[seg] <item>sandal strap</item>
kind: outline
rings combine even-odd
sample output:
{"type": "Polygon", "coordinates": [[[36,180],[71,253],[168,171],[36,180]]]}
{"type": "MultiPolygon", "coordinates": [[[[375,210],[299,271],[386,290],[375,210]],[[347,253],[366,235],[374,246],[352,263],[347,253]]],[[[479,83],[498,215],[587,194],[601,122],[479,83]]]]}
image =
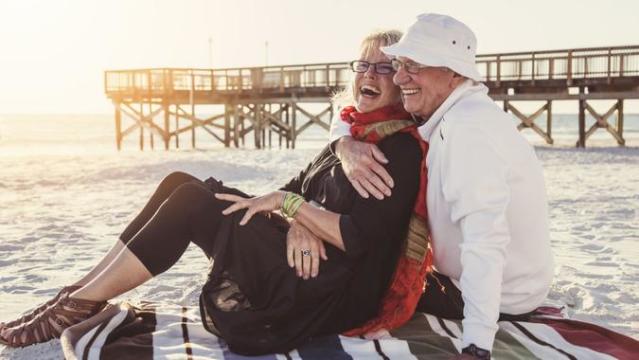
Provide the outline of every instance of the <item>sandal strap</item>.
{"type": "Polygon", "coordinates": [[[65,294],[70,294],[77,290],[81,288],[81,286],[73,285],[64,287],[51,299],[34,309],[15,320],[5,323],[0,324],[0,327],[7,328],[11,328],[21,324],[26,323],[30,321],[38,315],[57,302],[59,298],[65,294]]]}
{"type": "Polygon", "coordinates": [[[19,326],[11,330],[10,335],[2,340],[14,347],[22,347],[37,343],[48,341],[54,338],[59,338],[62,332],[67,328],[83,321],[91,317],[102,310],[106,304],[105,301],[99,302],[81,299],[70,298],[69,294],[65,294],[53,305],[38,315],[32,320],[19,326]]]}

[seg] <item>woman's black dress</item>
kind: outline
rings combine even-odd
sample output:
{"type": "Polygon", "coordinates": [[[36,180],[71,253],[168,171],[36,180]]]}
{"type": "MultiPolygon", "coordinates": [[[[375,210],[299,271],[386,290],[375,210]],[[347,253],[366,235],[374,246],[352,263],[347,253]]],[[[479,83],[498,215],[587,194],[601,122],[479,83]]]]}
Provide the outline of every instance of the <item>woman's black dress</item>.
{"type": "MultiPolygon", "coordinates": [[[[286,352],[314,336],[342,332],[360,325],[377,314],[381,300],[390,282],[406,232],[419,186],[421,152],[418,142],[410,134],[398,133],[381,141],[378,145],[390,162],[385,166],[395,183],[391,196],[381,200],[360,197],[345,176],[340,163],[328,146],[295,178],[281,189],[303,195],[306,200],[324,208],[340,214],[340,229],[346,251],[342,251],[325,242],[328,260],[320,262],[319,276],[306,280],[298,277],[294,268],[288,266],[286,255],[287,222],[278,216],[255,215],[245,227],[237,225],[244,212],[238,212],[224,218],[213,241],[213,265],[200,298],[200,306],[205,327],[210,331],[223,337],[233,352],[249,355],[286,352]]],[[[239,193],[237,190],[225,187],[213,179],[208,179],[211,191],[239,193]]]]}

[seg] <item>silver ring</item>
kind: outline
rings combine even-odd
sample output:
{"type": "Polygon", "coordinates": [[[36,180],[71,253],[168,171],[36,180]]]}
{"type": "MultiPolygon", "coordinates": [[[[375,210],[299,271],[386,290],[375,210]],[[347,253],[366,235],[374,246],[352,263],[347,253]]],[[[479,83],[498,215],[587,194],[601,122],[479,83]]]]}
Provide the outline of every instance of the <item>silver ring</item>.
{"type": "Polygon", "coordinates": [[[311,256],[311,250],[309,249],[304,249],[306,250],[302,250],[301,253],[304,256],[311,256]]]}

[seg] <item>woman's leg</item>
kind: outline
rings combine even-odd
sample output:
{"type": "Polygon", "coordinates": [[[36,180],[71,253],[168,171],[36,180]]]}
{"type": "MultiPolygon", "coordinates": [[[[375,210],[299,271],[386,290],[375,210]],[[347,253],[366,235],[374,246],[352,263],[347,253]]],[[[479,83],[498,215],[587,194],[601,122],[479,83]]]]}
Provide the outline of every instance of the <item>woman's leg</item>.
{"type": "Polygon", "coordinates": [[[114,260],[117,256],[125,247],[125,245],[122,241],[118,240],[112,247],[108,252],[92,270],[74,283],[71,285],[80,287],[87,284],[106,268],[106,266],[114,260]]]}
{"type": "Polygon", "coordinates": [[[140,231],[138,231],[111,263],[90,282],[70,295],[63,297],[52,306],[38,315],[31,322],[9,329],[5,328],[0,331],[1,340],[13,346],[23,346],[49,340],[60,335],[63,329],[91,316],[102,308],[105,301],[136,287],[156,275],[165,271],[178,261],[190,242],[194,242],[210,256],[212,251],[212,240],[215,236],[219,224],[224,216],[221,211],[230,204],[214,197],[212,192],[201,183],[191,182],[182,185],[175,190],[140,231]]]}
{"type": "Polygon", "coordinates": [[[163,202],[181,185],[191,182],[201,182],[200,180],[188,174],[181,172],[173,172],[164,178],[160,183],[154,193],[140,212],[127,226],[113,246],[109,251],[91,271],[73,284],[73,286],[84,286],[90,282],[108,266],[125,247],[125,244],[130,241],[133,237],[146,223],[155,213],[163,202]]]}
{"type": "Polygon", "coordinates": [[[221,212],[228,203],[216,199],[211,191],[200,183],[193,182],[180,185],[159,208],[153,217],[133,237],[111,263],[93,279],[80,289],[74,292],[71,297],[96,301],[108,300],[134,288],[165,271],[175,264],[186,250],[190,242],[194,242],[210,257],[212,249],[212,240],[215,236],[220,221],[223,216],[221,212]]]}
{"type": "Polygon", "coordinates": [[[109,265],[125,247],[125,245],[144,225],[155,213],[159,207],[169,196],[176,189],[181,185],[186,183],[193,182],[202,183],[200,180],[188,174],[181,172],[173,172],[163,179],[143,209],[129,224],[119,238],[108,252],[91,271],[75,282],[61,289],[56,296],[24,315],[12,321],[0,324],[0,329],[9,328],[14,327],[31,320],[40,313],[52,305],[62,296],[74,291],[90,282],[109,265]]]}
{"type": "Polygon", "coordinates": [[[181,172],[173,172],[167,176],[161,181],[156,190],[142,210],[127,226],[120,236],[120,241],[125,244],[129,242],[137,232],[141,230],[144,225],[150,220],[165,200],[167,200],[172,193],[183,184],[194,182],[195,183],[203,184],[203,182],[194,176],[181,172]]]}
{"type": "Polygon", "coordinates": [[[110,264],[108,264],[104,269],[85,285],[71,294],[70,297],[96,301],[106,301],[137,287],[153,277],[144,264],[125,246],[110,264]]]}

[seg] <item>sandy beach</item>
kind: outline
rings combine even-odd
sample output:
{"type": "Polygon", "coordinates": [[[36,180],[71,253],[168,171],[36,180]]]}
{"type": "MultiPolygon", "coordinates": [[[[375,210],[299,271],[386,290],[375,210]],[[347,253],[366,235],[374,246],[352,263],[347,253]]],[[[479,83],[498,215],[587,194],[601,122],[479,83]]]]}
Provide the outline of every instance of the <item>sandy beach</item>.
{"type": "MultiPolygon", "coordinates": [[[[52,146],[40,138],[33,140],[28,151],[18,151],[15,126],[0,118],[0,129],[5,132],[0,141],[0,278],[0,321],[6,321],[50,298],[64,285],[68,284],[85,272],[112,246],[120,232],[143,204],[161,179],[172,171],[184,171],[201,178],[212,176],[250,193],[261,194],[281,186],[313,157],[322,143],[309,141],[305,148],[294,150],[211,149],[205,150],[139,152],[133,148],[118,154],[112,148],[111,123],[106,121],[91,128],[96,138],[74,143],[71,147],[52,146]]],[[[581,149],[566,147],[536,147],[536,151],[543,164],[549,200],[552,245],[556,261],[555,278],[548,300],[549,304],[565,306],[570,317],[602,325],[639,339],[639,314],[635,305],[639,302],[639,168],[639,143],[623,148],[614,147],[581,149]]],[[[193,245],[173,269],[120,298],[195,305],[209,263],[193,245]]],[[[0,346],[0,359],[56,359],[62,356],[57,341],[16,350],[0,346]]]]}

